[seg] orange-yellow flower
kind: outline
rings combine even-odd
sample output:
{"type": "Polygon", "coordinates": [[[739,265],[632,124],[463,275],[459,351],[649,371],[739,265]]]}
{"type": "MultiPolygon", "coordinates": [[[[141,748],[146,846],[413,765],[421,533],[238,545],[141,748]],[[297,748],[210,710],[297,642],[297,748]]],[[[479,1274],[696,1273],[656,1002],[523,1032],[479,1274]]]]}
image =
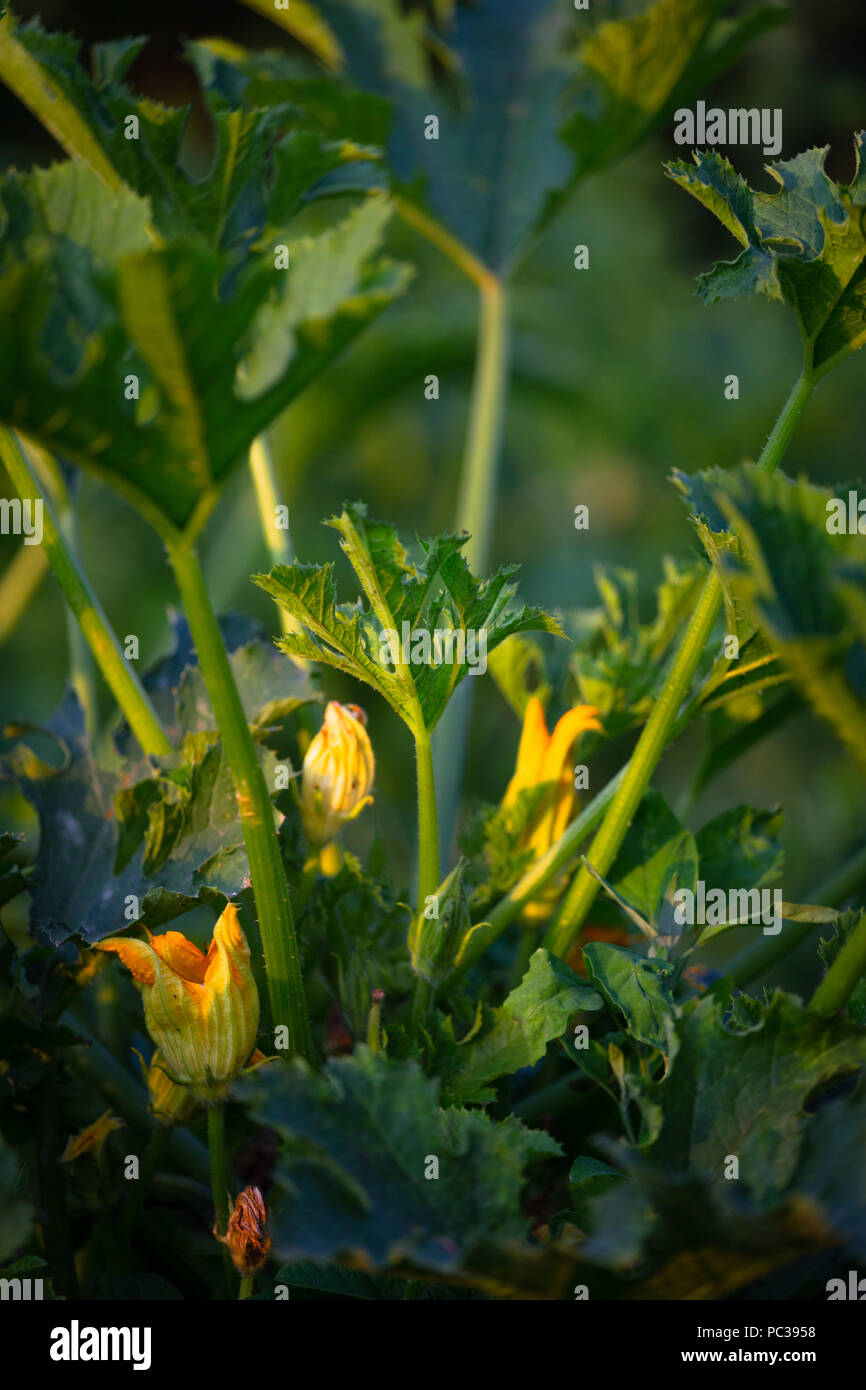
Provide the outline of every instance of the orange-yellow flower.
{"type": "Polygon", "coordinates": [[[255,1274],[265,1263],[271,1247],[271,1239],[266,1230],[266,1210],[261,1191],[256,1186],[248,1186],[238,1196],[229,1220],[226,1235],[222,1237],[215,1226],[213,1232],[217,1239],[228,1246],[234,1266],[238,1273],[245,1277],[255,1274]]]}
{"type": "MultiPolygon", "coordinates": [[[[536,695],[527,702],[514,775],[509,782],[503,801],[503,808],[514,807],[522,791],[541,786],[545,788],[522,836],[521,847],[532,849],[533,861],[541,858],[562,835],[574,815],[577,805],[572,759],[575,742],[588,730],[602,731],[596,709],[588,705],[577,705],[560,717],[551,734],[548,730],[543,707],[536,695]]],[[[534,922],[548,915],[559,890],[555,884],[547,893],[528,905],[523,914],[527,921],[534,922]]]]}
{"type": "Polygon", "coordinates": [[[132,974],[142,993],[147,1030],[160,1052],[160,1061],[172,1080],[191,1087],[199,1098],[211,1102],[219,1099],[250,1057],[255,1041],[259,1017],[259,997],[250,966],[249,949],[234,905],[229,903],[216,924],[206,956],[179,932],[173,931],[150,937],[147,942],[125,938],[109,938],[98,943],[100,949],[116,953],[132,974]]]}
{"type": "Polygon", "coordinates": [[[107,1110],[97,1120],[69,1139],[60,1158],[60,1162],[70,1162],[87,1153],[93,1153],[98,1159],[111,1132],[123,1127],[124,1122],[107,1110]]]}
{"type": "Polygon", "coordinates": [[[366,715],[358,705],[344,705],[332,700],[327,706],[321,729],[311,742],[304,758],[301,797],[301,814],[305,832],[312,845],[319,848],[333,841],[345,822],[353,819],[373,800],[369,793],[374,780],[375,762],[372,747],[366,729],[366,715]]]}

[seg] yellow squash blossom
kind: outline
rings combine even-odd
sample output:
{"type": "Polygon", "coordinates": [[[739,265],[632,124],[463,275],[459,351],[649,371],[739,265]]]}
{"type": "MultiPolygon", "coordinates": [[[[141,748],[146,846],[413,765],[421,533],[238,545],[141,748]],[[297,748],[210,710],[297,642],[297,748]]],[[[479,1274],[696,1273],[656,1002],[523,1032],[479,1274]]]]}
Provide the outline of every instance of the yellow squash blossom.
{"type": "Polygon", "coordinates": [[[147,942],[124,938],[109,938],[99,943],[100,949],[116,953],[132,974],[142,993],[147,1030],[160,1052],[160,1062],[174,1081],[189,1086],[202,1101],[218,1101],[250,1057],[254,1046],[259,1017],[259,998],[250,966],[249,949],[234,905],[229,903],[216,924],[206,956],[179,932],[173,931],[150,937],[147,942]]]}
{"type": "Polygon", "coordinates": [[[366,714],[358,705],[344,705],[332,700],[327,706],[321,729],[311,742],[304,758],[301,797],[301,814],[305,832],[312,845],[318,849],[334,840],[344,823],[355,818],[373,799],[369,794],[374,779],[375,763],[371,744],[366,729],[366,714]]]}
{"type": "Polygon", "coordinates": [[[70,1137],[60,1158],[60,1162],[70,1162],[87,1153],[92,1153],[98,1158],[101,1154],[110,1133],[124,1126],[124,1122],[107,1110],[99,1118],[76,1135],[70,1137]]]}
{"type": "MultiPolygon", "coordinates": [[[[574,746],[582,734],[589,730],[602,731],[596,709],[588,705],[579,705],[566,712],[557,722],[552,733],[548,732],[543,706],[536,695],[527,702],[515,770],[503,799],[503,808],[514,807],[522,791],[543,785],[547,788],[532,816],[522,838],[521,848],[531,848],[534,861],[542,857],[562,835],[575,813],[577,806],[572,759],[574,746]]],[[[561,890],[561,884],[554,884],[541,896],[524,909],[523,918],[529,924],[534,924],[549,915],[553,903],[561,890]]]]}

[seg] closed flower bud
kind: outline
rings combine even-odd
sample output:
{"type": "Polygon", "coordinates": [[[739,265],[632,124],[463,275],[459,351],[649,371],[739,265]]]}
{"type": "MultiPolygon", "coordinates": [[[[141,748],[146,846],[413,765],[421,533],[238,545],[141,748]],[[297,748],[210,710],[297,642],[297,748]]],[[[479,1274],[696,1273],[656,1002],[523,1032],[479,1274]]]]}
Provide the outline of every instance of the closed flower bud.
{"type": "Polygon", "coordinates": [[[305,832],[312,846],[319,848],[334,840],[344,823],[355,818],[372,799],[369,794],[373,783],[375,767],[374,755],[366,729],[366,715],[360,707],[331,701],[327,706],[321,729],[311,742],[304,759],[301,798],[301,814],[305,832]]]}
{"type": "Polygon", "coordinates": [[[214,1233],[218,1240],[227,1245],[235,1268],[241,1276],[248,1277],[260,1270],[266,1262],[272,1243],[266,1229],[266,1210],[261,1191],[256,1186],[248,1186],[238,1196],[229,1220],[226,1235],[220,1236],[215,1226],[214,1233]]]}
{"type": "Polygon", "coordinates": [[[418,976],[434,986],[443,982],[459,963],[462,952],[472,931],[467,897],[462,878],[466,860],[461,860],[432,896],[421,907],[409,930],[408,942],[413,970],[418,976]]]}
{"type": "Polygon", "coordinates": [[[228,905],[216,924],[207,956],[179,932],[171,931],[150,938],[148,942],[124,938],[109,938],[99,943],[100,949],[117,953],[134,978],[143,997],[146,1027],[161,1054],[160,1061],[172,1081],[189,1086],[198,1098],[208,1102],[218,1101],[244,1066],[253,1050],[259,1019],[259,998],[249,962],[249,949],[234,905],[228,905]]]}

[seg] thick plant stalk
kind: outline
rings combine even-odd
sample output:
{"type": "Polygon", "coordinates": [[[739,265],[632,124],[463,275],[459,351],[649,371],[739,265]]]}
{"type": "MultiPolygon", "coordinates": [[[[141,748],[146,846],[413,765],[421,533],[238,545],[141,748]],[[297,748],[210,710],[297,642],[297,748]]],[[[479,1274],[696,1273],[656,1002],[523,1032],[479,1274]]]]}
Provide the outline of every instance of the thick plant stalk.
{"type": "MultiPolygon", "coordinates": [[[[609,871],[670,737],[681,705],[687,694],[722,603],[722,586],[715,569],[708,578],[663,687],[632,756],[625,777],[588,852],[587,859],[602,877],[609,871]]],[[[577,937],[599,889],[599,882],[583,866],[578,872],[565,899],[544,940],[544,946],[564,958],[577,937]]],[[[785,404],[759,458],[759,465],[770,471],[778,467],[815,382],[811,370],[804,368],[785,404]]]]}
{"type": "MultiPolygon", "coordinates": [[[[434,764],[431,736],[424,726],[422,713],[418,705],[414,730],[416,750],[418,810],[418,872],[416,912],[423,913],[429,899],[435,895],[440,882],[440,850],[434,764]]],[[[435,992],[429,983],[418,974],[415,979],[411,1012],[411,1027],[414,1034],[422,1027],[434,999],[435,992]]]]}
{"type": "MultiPolygon", "coordinates": [[[[224,1117],[224,1108],[222,1104],[207,1107],[208,1141],[212,1195],[215,1214],[215,1231],[221,1238],[226,1236],[231,1208],[226,1157],[224,1117]]],[[[234,1287],[233,1266],[227,1245],[221,1243],[223,1270],[227,1289],[230,1295],[234,1287]]]]}
{"type": "Polygon", "coordinates": [[[219,628],[209,601],[195,549],[185,542],[169,542],[167,547],[236,792],[263,945],[273,1026],[288,1026],[291,1049],[312,1061],[312,1046],[291,904],[269,795],[219,628]]]}
{"type": "Polygon", "coordinates": [[[427,898],[435,894],[439,881],[439,837],[434,768],[430,733],[424,731],[415,733],[417,764],[418,820],[418,911],[423,910],[427,898]]]}
{"type": "MultiPolygon", "coordinates": [[[[100,670],[144,752],[160,756],[168,756],[174,751],[143,688],[124,657],[99,602],[79,568],[48,499],[42,498],[43,548],[100,670]]],[[[22,500],[41,498],[41,490],[15,436],[6,427],[0,427],[0,456],[12,482],[22,500]]]]}
{"type": "Polygon", "coordinates": [[[864,913],[851,935],[842,947],[810,1001],[810,1009],[824,1016],[830,1016],[844,1008],[854,988],[866,970],[866,913],[864,913]]]}
{"type": "Polygon", "coordinates": [[[457,528],[468,530],[469,539],[463,551],[472,570],[482,575],[488,564],[494,515],[496,484],[503,427],[507,377],[507,299],[504,284],[493,275],[489,275],[479,284],[480,310],[478,348],[468,431],[457,510],[457,528]]]}
{"type": "MultiPolygon", "coordinates": [[[[454,529],[470,533],[464,553],[471,570],[482,576],[488,567],[495,508],[496,488],[505,412],[508,364],[507,297],[504,283],[488,272],[478,280],[480,304],[479,336],[468,429],[454,529]]],[[[435,738],[443,855],[447,857],[455,830],[471,716],[473,688],[468,680],[462,681],[443,716],[435,738]]]]}

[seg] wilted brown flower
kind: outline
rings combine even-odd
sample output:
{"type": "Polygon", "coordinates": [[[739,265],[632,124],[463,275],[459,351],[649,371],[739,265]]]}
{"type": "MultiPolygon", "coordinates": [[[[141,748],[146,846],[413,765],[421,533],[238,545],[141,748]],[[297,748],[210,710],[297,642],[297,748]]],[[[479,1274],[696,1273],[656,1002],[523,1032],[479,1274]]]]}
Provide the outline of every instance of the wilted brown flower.
{"type": "Polygon", "coordinates": [[[271,1239],[266,1230],[267,1213],[261,1191],[257,1186],[247,1186],[238,1196],[229,1220],[226,1235],[222,1237],[214,1226],[214,1235],[223,1243],[227,1245],[235,1268],[240,1275],[247,1277],[254,1274],[263,1267],[271,1248],[271,1239]]]}

